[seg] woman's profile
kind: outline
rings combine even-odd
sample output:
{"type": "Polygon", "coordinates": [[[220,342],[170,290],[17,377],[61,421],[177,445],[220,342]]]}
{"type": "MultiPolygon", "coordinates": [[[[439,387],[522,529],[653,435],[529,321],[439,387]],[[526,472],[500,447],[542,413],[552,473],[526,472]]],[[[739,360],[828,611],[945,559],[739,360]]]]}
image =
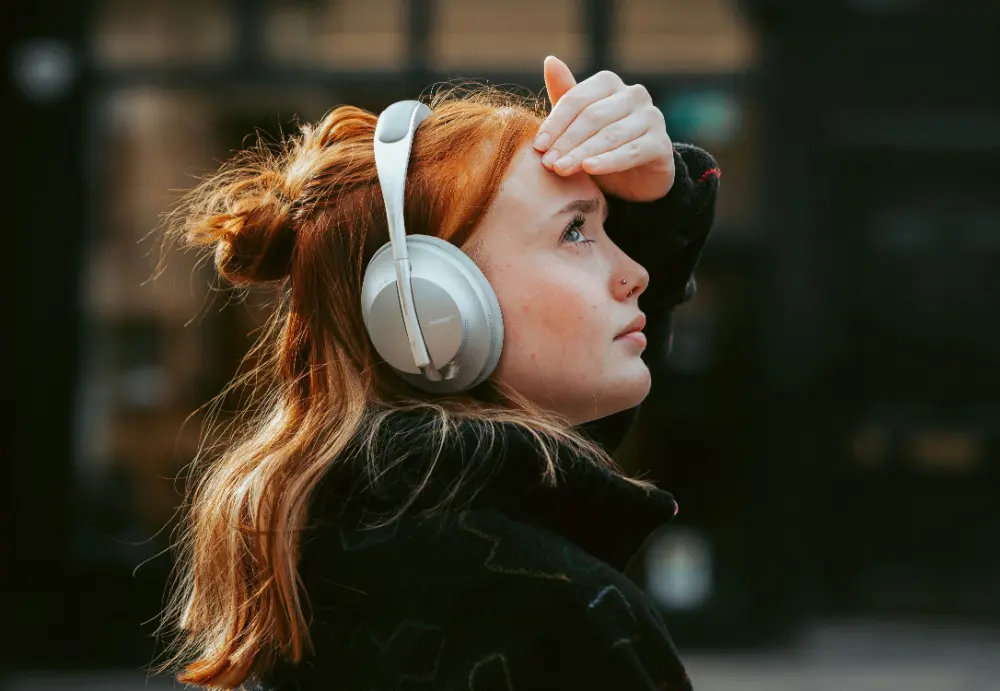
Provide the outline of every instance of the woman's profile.
{"type": "Polygon", "coordinates": [[[672,495],[622,472],[610,457],[652,385],[647,359],[668,349],[671,310],[694,296],[693,273],[712,225],[719,172],[711,156],[693,146],[673,143],[646,89],[603,71],[577,84],[565,64],[550,56],[543,71],[552,107],[492,88],[441,90],[427,104],[397,103],[379,116],[351,106],[340,106],[273,147],[259,146],[241,153],[189,193],[166,222],[166,238],[208,253],[221,279],[237,287],[274,286],[278,298],[242,381],[257,385],[251,406],[218,432],[195,463],[178,544],[178,572],[163,627],[172,640],[167,664],[182,682],[209,688],[312,689],[687,689],[691,685],[657,608],[623,572],[648,535],[677,513],[672,495]]]}

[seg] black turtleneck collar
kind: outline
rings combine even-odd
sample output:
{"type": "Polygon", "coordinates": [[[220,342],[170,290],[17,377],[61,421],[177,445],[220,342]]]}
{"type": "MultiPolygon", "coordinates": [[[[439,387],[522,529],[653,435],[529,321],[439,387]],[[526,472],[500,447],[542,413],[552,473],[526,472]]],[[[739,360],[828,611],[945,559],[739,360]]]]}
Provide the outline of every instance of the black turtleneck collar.
{"type": "MultiPolygon", "coordinates": [[[[463,506],[471,509],[494,508],[515,520],[558,533],[622,572],[650,533],[673,518],[678,508],[671,494],[662,490],[641,488],[612,471],[561,450],[558,456],[562,470],[555,488],[543,479],[544,459],[534,438],[513,425],[504,425],[492,444],[480,443],[474,422],[459,422],[456,430],[446,437],[427,485],[408,512],[422,512],[438,504],[450,492],[457,477],[466,477],[475,496],[462,496],[450,507],[463,506]]],[[[376,459],[399,459],[399,463],[388,469],[374,486],[362,479],[360,458],[351,463],[351,481],[350,502],[364,502],[365,511],[390,512],[402,505],[425,475],[435,450],[431,438],[424,431],[427,418],[418,413],[396,413],[380,428],[375,447],[376,459]]],[[[627,411],[583,427],[584,431],[607,448],[616,446],[635,413],[627,411]]]]}

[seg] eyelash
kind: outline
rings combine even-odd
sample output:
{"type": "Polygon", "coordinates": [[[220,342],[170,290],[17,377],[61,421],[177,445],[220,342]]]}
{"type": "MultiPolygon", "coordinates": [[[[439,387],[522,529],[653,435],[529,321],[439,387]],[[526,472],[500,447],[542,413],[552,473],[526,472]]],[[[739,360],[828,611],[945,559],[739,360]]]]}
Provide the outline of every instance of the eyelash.
{"type": "Polygon", "coordinates": [[[562,237],[562,242],[568,244],[581,244],[588,245],[593,243],[593,240],[584,238],[583,240],[576,242],[567,241],[566,236],[574,230],[579,232],[586,224],[586,218],[581,215],[576,215],[566,228],[562,237]]]}

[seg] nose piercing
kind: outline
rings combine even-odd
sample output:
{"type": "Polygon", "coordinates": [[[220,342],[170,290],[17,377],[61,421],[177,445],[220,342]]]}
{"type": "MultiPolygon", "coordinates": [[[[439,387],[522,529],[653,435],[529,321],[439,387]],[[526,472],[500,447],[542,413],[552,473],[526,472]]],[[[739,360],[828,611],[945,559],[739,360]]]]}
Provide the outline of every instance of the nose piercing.
{"type": "Polygon", "coordinates": [[[626,278],[622,278],[624,279],[621,279],[621,285],[625,285],[627,283],[627,279],[626,278]]]}

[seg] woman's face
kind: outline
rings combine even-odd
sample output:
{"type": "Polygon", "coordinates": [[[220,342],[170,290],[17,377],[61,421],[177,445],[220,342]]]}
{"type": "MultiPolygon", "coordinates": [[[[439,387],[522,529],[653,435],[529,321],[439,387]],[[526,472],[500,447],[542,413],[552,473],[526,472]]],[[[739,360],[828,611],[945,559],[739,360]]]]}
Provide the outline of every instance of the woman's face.
{"type": "Polygon", "coordinates": [[[497,197],[477,232],[474,255],[497,294],[503,315],[505,338],[496,376],[537,404],[565,415],[576,425],[638,405],[650,391],[650,373],[640,356],[646,344],[640,333],[617,339],[641,314],[636,301],[649,281],[645,269],[621,251],[604,232],[606,205],[603,194],[590,176],[583,172],[564,178],[542,167],[538,153],[530,146],[521,147],[507,172],[497,197]]]}

